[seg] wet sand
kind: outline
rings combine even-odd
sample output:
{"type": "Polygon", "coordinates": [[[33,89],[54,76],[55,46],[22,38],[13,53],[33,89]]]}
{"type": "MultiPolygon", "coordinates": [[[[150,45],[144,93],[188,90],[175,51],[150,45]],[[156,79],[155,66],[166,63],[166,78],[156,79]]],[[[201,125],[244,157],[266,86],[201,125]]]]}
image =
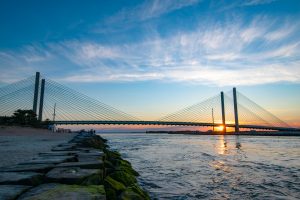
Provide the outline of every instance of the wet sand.
{"type": "Polygon", "coordinates": [[[22,127],[8,127],[0,126],[0,167],[13,165],[22,162],[27,161],[37,155],[38,153],[43,152],[50,151],[52,147],[70,140],[75,136],[75,133],[53,133],[50,131],[42,129],[37,129],[22,127]]]}

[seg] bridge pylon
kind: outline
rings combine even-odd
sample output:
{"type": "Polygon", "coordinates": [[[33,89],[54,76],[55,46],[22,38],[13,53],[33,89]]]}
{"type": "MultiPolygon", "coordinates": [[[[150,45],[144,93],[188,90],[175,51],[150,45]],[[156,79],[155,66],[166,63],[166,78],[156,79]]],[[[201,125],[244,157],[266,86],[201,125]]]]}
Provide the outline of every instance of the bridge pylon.
{"type": "Polygon", "coordinates": [[[223,132],[226,133],[226,126],[225,113],[225,109],[224,98],[224,94],[222,90],[221,95],[221,105],[222,119],[223,132]]]}
{"type": "Polygon", "coordinates": [[[234,110],[235,126],[235,132],[238,133],[239,131],[239,124],[238,113],[237,98],[236,92],[236,88],[234,86],[233,91],[233,96],[234,110]]]}
{"type": "Polygon", "coordinates": [[[35,83],[34,92],[33,105],[33,109],[31,110],[35,111],[33,112],[37,114],[37,110],[38,98],[39,88],[40,76],[40,72],[36,72],[35,83]]]}
{"type": "Polygon", "coordinates": [[[41,121],[42,121],[43,111],[44,96],[45,86],[45,79],[42,79],[41,86],[40,102],[39,111],[38,120],[41,121]]]}

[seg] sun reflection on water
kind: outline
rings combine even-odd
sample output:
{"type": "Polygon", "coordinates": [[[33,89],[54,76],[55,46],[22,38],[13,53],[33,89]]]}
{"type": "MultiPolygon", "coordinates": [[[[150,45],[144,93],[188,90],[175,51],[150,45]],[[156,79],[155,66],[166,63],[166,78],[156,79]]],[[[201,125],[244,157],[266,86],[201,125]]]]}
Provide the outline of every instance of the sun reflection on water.
{"type": "Polygon", "coordinates": [[[228,144],[225,136],[224,135],[220,135],[219,138],[217,146],[217,150],[218,154],[225,155],[228,153],[228,144]]]}

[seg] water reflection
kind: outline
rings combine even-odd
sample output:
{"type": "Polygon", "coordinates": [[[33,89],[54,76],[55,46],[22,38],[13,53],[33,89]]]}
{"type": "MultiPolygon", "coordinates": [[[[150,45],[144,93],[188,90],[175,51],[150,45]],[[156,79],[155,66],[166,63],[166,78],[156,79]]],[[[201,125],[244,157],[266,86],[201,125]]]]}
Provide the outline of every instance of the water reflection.
{"type": "Polygon", "coordinates": [[[239,150],[241,150],[241,146],[242,147],[240,142],[237,141],[236,144],[236,148],[239,150]]]}
{"type": "Polygon", "coordinates": [[[217,153],[223,155],[227,154],[228,153],[228,149],[226,137],[227,136],[221,135],[219,138],[217,146],[217,153]]]}
{"type": "Polygon", "coordinates": [[[233,137],[227,138],[227,136],[225,135],[221,135],[218,138],[216,146],[215,144],[216,150],[216,152],[221,155],[225,155],[229,154],[229,151],[236,149],[238,154],[242,152],[242,144],[239,136],[235,136],[234,140],[233,142],[233,137]]]}
{"type": "Polygon", "coordinates": [[[240,140],[240,136],[235,136],[235,147],[237,151],[237,153],[242,153],[242,145],[240,140]]]}
{"type": "Polygon", "coordinates": [[[300,142],[299,138],[279,138],[273,139],[269,137],[253,137],[222,135],[218,136],[161,135],[138,135],[134,134],[123,135],[119,134],[113,135],[106,135],[111,147],[116,148],[123,154],[124,158],[128,159],[140,174],[139,180],[144,188],[149,191],[152,199],[189,199],[193,200],[200,199],[244,199],[300,199],[299,180],[300,175],[299,164],[299,152],[300,142]]]}

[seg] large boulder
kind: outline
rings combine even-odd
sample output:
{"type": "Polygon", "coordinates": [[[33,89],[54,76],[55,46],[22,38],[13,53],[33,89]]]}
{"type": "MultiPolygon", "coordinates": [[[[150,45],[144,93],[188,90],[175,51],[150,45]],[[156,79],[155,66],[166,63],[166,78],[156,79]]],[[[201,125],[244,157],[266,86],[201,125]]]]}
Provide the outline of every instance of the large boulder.
{"type": "Polygon", "coordinates": [[[13,184],[18,185],[37,185],[41,183],[43,178],[43,175],[39,173],[31,172],[0,172],[0,184],[3,185],[9,185],[13,184]]]}
{"type": "Polygon", "coordinates": [[[103,152],[91,151],[92,152],[79,153],[77,154],[77,158],[79,162],[93,161],[98,160],[104,160],[103,158],[104,154],[103,152]]]}
{"type": "Polygon", "coordinates": [[[53,184],[43,184],[30,190],[19,197],[18,200],[47,200],[51,199],[60,200],[66,200],[70,199],[75,200],[105,200],[106,198],[106,194],[103,185],[94,185],[86,186],[72,185],[68,185],[52,183],[53,184]]]}
{"type": "Polygon", "coordinates": [[[15,199],[21,194],[30,188],[31,188],[30,186],[18,185],[1,185],[0,188],[0,199],[3,200],[10,200],[15,199]]]}
{"type": "Polygon", "coordinates": [[[70,151],[54,151],[39,153],[40,156],[74,156],[76,155],[81,151],[77,151],[74,150],[70,151]]]}
{"type": "Polygon", "coordinates": [[[119,182],[108,176],[105,179],[105,186],[106,188],[110,188],[118,192],[124,191],[126,188],[126,187],[123,183],[119,182]]]}
{"type": "Polygon", "coordinates": [[[101,162],[103,160],[102,157],[94,156],[79,156],[78,157],[77,156],[78,162],[92,162],[100,160],[101,162]]]}
{"type": "Polygon", "coordinates": [[[103,149],[107,147],[107,146],[101,137],[97,135],[93,135],[95,136],[92,136],[88,138],[83,139],[80,141],[78,141],[78,145],[82,147],[90,147],[98,149],[103,149]]]}
{"type": "Polygon", "coordinates": [[[0,169],[0,171],[5,172],[34,172],[45,173],[51,169],[55,167],[55,165],[53,164],[24,164],[22,165],[14,165],[9,167],[3,168],[0,169]]]}
{"type": "Polygon", "coordinates": [[[120,159],[121,158],[121,154],[118,152],[117,151],[105,150],[104,152],[106,155],[108,159],[120,159]]]}
{"type": "Polygon", "coordinates": [[[115,172],[109,175],[109,176],[115,180],[116,180],[122,183],[126,186],[132,185],[133,184],[137,182],[136,177],[124,171],[115,171],[115,172]]]}
{"type": "Polygon", "coordinates": [[[63,143],[56,146],[60,147],[63,147],[76,148],[77,144],[77,143],[70,142],[68,143],[63,143]]]}
{"type": "Polygon", "coordinates": [[[123,171],[127,173],[135,176],[139,176],[139,173],[136,171],[130,166],[124,165],[120,165],[116,167],[115,166],[115,171],[123,171]]]}
{"type": "Polygon", "coordinates": [[[94,156],[101,157],[105,154],[104,153],[103,151],[90,150],[89,152],[78,152],[77,155],[80,156],[94,156]]]}
{"type": "Polygon", "coordinates": [[[136,184],[132,184],[131,186],[127,187],[125,191],[122,192],[119,198],[119,199],[124,200],[150,200],[150,198],[148,194],[144,191],[136,184]]]}
{"type": "Polygon", "coordinates": [[[118,199],[118,195],[117,195],[116,191],[111,188],[105,188],[106,192],[106,198],[110,200],[117,200],[118,199]]]}
{"type": "Polygon", "coordinates": [[[103,161],[99,160],[94,160],[94,161],[78,162],[67,162],[58,164],[57,167],[78,167],[86,169],[101,169],[103,166],[103,161]]]}
{"type": "MultiPolygon", "coordinates": [[[[70,167],[66,168],[55,168],[50,171],[46,174],[46,181],[49,182],[54,182],[68,184],[80,184],[89,177],[90,177],[97,174],[103,174],[99,171],[101,170],[93,169],[82,169],[78,167],[70,167]]],[[[101,179],[97,182],[100,183],[101,179]]]]}
{"type": "Polygon", "coordinates": [[[65,162],[72,162],[77,161],[77,160],[76,156],[39,156],[27,162],[21,163],[19,164],[57,164],[65,162]]]}
{"type": "Polygon", "coordinates": [[[72,146],[57,146],[53,148],[52,147],[52,151],[70,151],[74,150],[74,147],[72,146]]]}
{"type": "Polygon", "coordinates": [[[85,153],[96,152],[94,151],[99,152],[99,149],[94,148],[90,147],[77,147],[76,150],[84,153],[85,151],[85,153]]]}

